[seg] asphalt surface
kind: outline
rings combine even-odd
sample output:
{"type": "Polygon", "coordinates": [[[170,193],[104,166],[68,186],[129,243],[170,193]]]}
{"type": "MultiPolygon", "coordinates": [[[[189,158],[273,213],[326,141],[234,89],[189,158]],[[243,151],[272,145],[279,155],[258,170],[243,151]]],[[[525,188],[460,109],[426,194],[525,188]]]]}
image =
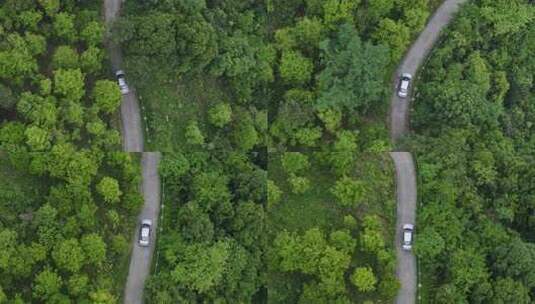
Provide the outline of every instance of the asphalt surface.
{"type": "MultiPolygon", "coordinates": [[[[121,116],[121,127],[124,152],[143,152],[143,135],[139,103],[136,97],[134,89],[130,86],[130,93],[122,95],[122,100],[120,108],[121,116]]],[[[106,23],[109,28],[119,14],[121,4],[121,0],[104,0],[104,14],[106,23]]],[[[122,68],[122,56],[120,47],[108,39],[106,43],[113,71],[115,71],[122,68]]],[[[128,81],[128,75],[126,72],[126,78],[128,81]]]]}
{"type": "Polygon", "coordinates": [[[397,86],[401,73],[410,73],[413,77],[413,82],[418,69],[424,61],[431,50],[434,44],[438,39],[441,31],[449,22],[454,14],[458,9],[460,4],[466,2],[466,0],[445,0],[441,6],[436,11],[426,26],[405,56],[398,68],[396,72],[395,87],[394,93],[391,100],[391,114],[390,129],[392,141],[395,142],[403,136],[407,134],[409,129],[409,118],[408,120],[410,97],[410,92],[408,98],[401,98],[397,96],[397,86]]]}
{"type": "MultiPolygon", "coordinates": [[[[416,172],[412,155],[408,152],[390,152],[394,161],[396,173],[397,203],[396,235],[395,240],[397,259],[396,275],[400,282],[401,286],[395,301],[396,304],[411,304],[416,303],[418,278],[416,258],[411,251],[406,251],[401,248],[402,230],[403,224],[415,224],[416,220],[417,195],[416,172]]],[[[391,101],[390,122],[390,129],[392,141],[396,143],[399,139],[408,134],[409,128],[409,109],[411,97],[411,90],[407,98],[398,98],[397,93],[397,86],[401,73],[409,73],[413,75],[413,81],[417,72],[438,39],[441,31],[449,22],[462,3],[467,0],[445,0],[430,19],[424,30],[420,34],[407,53],[396,71],[395,88],[391,101]]],[[[419,229],[415,225],[415,230],[419,229]]]]}
{"type": "MultiPolygon", "coordinates": [[[[158,165],[161,155],[157,152],[143,152],[143,136],[139,104],[132,86],[130,93],[122,95],[121,110],[123,149],[127,152],[142,152],[142,181],[141,190],[144,200],[143,208],[138,217],[138,223],[132,237],[132,250],[128,275],[124,293],[124,304],[143,304],[143,293],[146,278],[150,275],[156,237],[160,207],[160,182],[158,172],[158,165]],[[140,222],[144,219],[152,220],[151,244],[146,247],[139,246],[138,241],[140,222]]],[[[104,15],[108,30],[119,14],[122,0],[104,0],[104,15]]],[[[113,70],[122,69],[122,54],[119,46],[113,43],[110,39],[106,39],[106,45],[113,70]]],[[[126,76],[128,81],[128,73],[126,76]]]]}
{"type": "Polygon", "coordinates": [[[414,224],[416,219],[416,202],[417,200],[415,166],[410,152],[390,152],[392,158],[393,158],[396,170],[396,187],[397,204],[396,237],[395,236],[396,247],[397,262],[396,274],[401,284],[401,286],[396,299],[396,303],[401,304],[407,304],[416,303],[417,275],[416,259],[412,252],[401,249],[402,229],[403,224],[414,224]]]}
{"type": "Polygon", "coordinates": [[[156,234],[158,226],[158,217],[160,209],[160,181],[157,168],[161,155],[157,152],[146,152],[142,154],[142,191],[145,202],[143,208],[138,217],[138,223],[133,238],[133,246],[130,263],[129,272],[125,288],[124,299],[124,304],[139,304],[143,303],[143,294],[145,282],[151,271],[152,258],[155,247],[156,234]],[[140,221],[144,219],[148,219],[152,220],[152,229],[150,242],[150,246],[146,247],[139,246],[138,241],[140,221]]]}

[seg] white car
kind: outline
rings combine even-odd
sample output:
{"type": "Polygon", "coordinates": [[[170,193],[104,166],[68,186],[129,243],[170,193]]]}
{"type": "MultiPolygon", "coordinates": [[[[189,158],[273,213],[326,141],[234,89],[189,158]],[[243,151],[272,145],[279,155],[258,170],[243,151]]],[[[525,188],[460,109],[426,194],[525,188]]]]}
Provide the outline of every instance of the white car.
{"type": "Polygon", "coordinates": [[[141,223],[140,229],[139,240],[139,245],[144,247],[149,246],[150,242],[151,233],[152,225],[152,221],[147,219],[143,219],[141,223]]]}
{"type": "Polygon", "coordinates": [[[412,75],[408,73],[403,73],[401,76],[398,91],[398,96],[402,98],[403,98],[407,97],[411,80],[412,80],[412,75]]]}
{"type": "Polygon", "coordinates": [[[403,227],[403,231],[402,248],[405,250],[412,250],[413,236],[414,225],[410,224],[404,224],[403,227]]]}
{"type": "Polygon", "coordinates": [[[116,76],[119,87],[122,94],[128,94],[130,91],[128,86],[126,82],[125,75],[124,71],[120,70],[116,71],[116,76]]]}

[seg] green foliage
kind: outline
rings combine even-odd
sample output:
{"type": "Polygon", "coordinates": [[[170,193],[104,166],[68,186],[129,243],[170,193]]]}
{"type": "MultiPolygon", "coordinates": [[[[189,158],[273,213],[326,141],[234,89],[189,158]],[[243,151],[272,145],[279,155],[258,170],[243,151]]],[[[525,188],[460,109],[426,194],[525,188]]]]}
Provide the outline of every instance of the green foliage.
{"type": "Polygon", "coordinates": [[[80,69],[59,69],[54,72],[54,92],[59,95],[73,101],[79,101],[85,95],[84,88],[84,75],[80,69]]]}
{"type": "Polygon", "coordinates": [[[204,137],[199,127],[198,126],[197,121],[191,121],[188,125],[185,131],[185,133],[186,139],[188,144],[193,145],[200,145],[204,144],[204,137]]]}
{"type": "Polygon", "coordinates": [[[281,163],[284,169],[287,174],[293,174],[305,171],[310,167],[310,164],[307,155],[297,152],[287,152],[281,155],[281,163]]]}
{"type": "Polygon", "coordinates": [[[75,16],[66,12],[60,12],[55,14],[53,18],[53,27],[54,33],[57,37],[61,38],[70,43],[74,42],[77,38],[77,33],[75,27],[75,21],[74,23],[75,16]]]}
{"type": "Polygon", "coordinates": [[[367,267],[357,267],[351,276],[351,282],[356,286],[359,291],[363,292],[367,292],[375,290],[376,286],[377,280],[371,268],[367,267]]]}
{"type": "Polygon", "coordinates": [[[442,37],[441,42],[432,53],[426,66],[421,69],[421,79],[417,87],[413,123],[416,133],[410,141],[411,150],[416,151],[422,184],[419,188],[419,195],[424,203],[419,212],[419,226],[424,228],[416,235],[415,251],[419,255],[423,273],[427,273],[428,289],[423,296],[437,303],[503,303],[507,301],[526,303],[531,301],[532,293],[527,296],[525,292],[534,286],[533,269],[532,239],[528,231],[532,230],[530,201],[534,190],[524,182],[533,178],[533,171],[520,168],[532,167],[532,133],[532,126],[526,123],[526,118],[533,116],[534,110],[525,103],[533,98],[525,89],[526,71],[535,71],[527,54],[533,49],[532,38],[535,32],[526,26],[535,11],[524,1],[476,1],[465,6],[442,37]]]}
{"type": "Polygon", "coordinates": [[[104,33],[104,29],[103,25],[99,22],[95,21],[91,21],[84,27],[80,33],[80,38],[84,41],[90,46],[97,46],[102,43],[104,33]]]}
{"type": "Polygon", "coordinates": [[[231,121],[232,115],[232,111],[231,106],[227,103],[220,103],[210,109],[208,113],[209,115],[209,119],[212,124],[218,127],[222,127],[229,123],[231,121]]]}
{"type": "Polygon", "coordinates": [[[321,43],[321,49],[324,55],[323,63],[326,67],[318,76],[318,84],[320,92],[316,107],[327,108],[356,110],[364,112],[384,100],[385,91],[382,72],[388,64],[388,50],[385,46],[362,43],[357,32],[351,24],[342,24],[339,30],[336,39],[326,40],[321,43]]]}
{"type": "Polygon", "coordinates": [[[34,285],[33,295],[38,299],[45,300],[50,298],[59,292],[62,285],[62,281],[60,276],[55,272],[49,269],[45,269],[37,275],[35,280],[34,285]]]}
{"type": "Polygon", "coordinates": [[[85,261],[85,256],[83,251],[77,239],[68,239],[61,242],[54,248],[52,252],[52,256],[57,266],[61,269],[63,269],[74,273],[79,271],[85,261]]]}
{"type": "Polygon", "coordinates": [[[106,113],[111,113],[115,111],[120,104],[121,100],[121,93],[116,83],[112,81],[108,80],[100,80],[95,83],[93,90],[93,95],[95,100],[95,104],[106,113]]]}
{"type": "Polygon", "coordinates": [[[111,177],[103,177],[99,183],[97,184],[96,188],[99,194],[101,194],[104,200],[109,203],[115,203],[119,202],[122,192],[120,191],[119,184],[117,180],[111,177]]]}
{"type": "Polygon", "coordinates": [[[352,180],[351,178],[345,176],[338,180],[335,185],[331,191],[337,199],[339,204],[344,207],[355,207],[362,204],[362,201],[365,194],[365,184],[361,181],[352,180]]]}
{"type": "Polygon", "coordinates": [[[57,46],[52,59],[52,65],[54,69],[75,69],[79,67],[79,57],[75,49],[67,45],[57,46]]]}
{"type": "Polygon", "coordinates": [[[284,51],[281,57],[280,69],[280,73],[282,78],[285,82],[298,85],[303,84],[309,81],[312,73],[313,66],[309,59],[305,57],[296,51],[284,51]]]}

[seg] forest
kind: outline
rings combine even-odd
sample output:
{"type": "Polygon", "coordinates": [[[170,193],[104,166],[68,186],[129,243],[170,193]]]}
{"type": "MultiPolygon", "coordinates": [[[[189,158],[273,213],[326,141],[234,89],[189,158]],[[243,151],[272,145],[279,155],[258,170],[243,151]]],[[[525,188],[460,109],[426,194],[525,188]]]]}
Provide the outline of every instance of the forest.
{"type": "Polygon", "coordinates": [[[243,152],[222,150],[214,152],[164,153],[159,167],[163,185],[162,199],[165,206],[160,224],[163,228],[157,246],[155,273],[148,280],[145,296],[148,303],[252,303],[254,298],[264,299],[266,295],[264,283],[265,279],[264,253],[267,242],[265,230],[266,178],[267,161],[265,153],[252,152],[248,154],[243,152]]]}
{"type": "Polygon", "coordinates": [[[392,72],[408,45],[425,24],[430,13],[440,1],[414,0],[349,1],[343,0],[195,1],[171,0],[167,1],[127,1],[124,15],[114,27],[114,38],[122,45],[126,58],[125,63],[140,97],[141,106],[145,116],[147,145],[155,150],[168,151],[200,150],[215,147],[244,150],[254,147],[266,147],[274,151],[316,150],[321,147],[334,152],[338,142],[350,137],[359,141],[359,150],[369,152],[383,152],[391,149],[385,121],[392,72]]]}
{"type": "Polygon", "coordinates": [[[535,299],[535,190],[535,95],[533,77],[535,73],[535,27],[535,7],[528,0],[496,1],[479,0],[468,3],[453,22],[431,55],[418,80],[412,123],[416,134],[406,140],[406,145],[415,152],[418,164],[420,204],[415,248],[420,262],[423,303],[532,303],[535,299]]]}
{"type": "Polygon", "coordinates": [[[140,177],[138,156],[117,152],[121,147],[115,112],[122,98],[115,81],[110,79],[104,62],[106,55],[103,49],[104,28],[100,16],[100,2],[65,0],[6,0],[0,2],[0,211],[0,239],[5,247],[0,254],[0,303],[120,303],[131,252],[130,242],[137,214],[142,203],[138,188],[140,177]]]}
{"type": "Polygon", "coordinates": [[[310,153],[286,152],[270,154],[267,187],[267,231],[270,246],[266,250],[268,303],[390,303],[394,300],[399,284],[395,276],[396,260],[394,246],[395,211],[393,165],[387,153],[359,154],[344,172],[332,165],[332,161],[347,156],[345,152],[316,152],[310,153]]]}
{"type": "Polygon", "coordinates": [[[0,254],[0,303],[30,303],[91,303],[114,304],[120,302],[127,273],[131,250],[130,241],[137,213],[143,201],[137,190],[140,179],[139,160],[137,156],[120,152],[77,151],[73,145],[63,144],[54,147],[53,151],[46,153],[18,151],[16,158],[8,152],[0,151],[0,239],[4,247],[0,254]]]}
{"type": "Polygon", "coordinates": [[[41,0],[5,0],[0,7],[0,144],[5,151],[22,151],[45,152],[52,151],[56,146],[69,145],[92,150],[111,151],[120,150],[120,134],[114,127],[117,123],[113,115],[121,100],[121,95],[115,81],[107,79],[108,73],[103,64],[105,53],[102,47],[104,31],[104,27],[100,19],[100,8],[97,3],[91,4],[82,4],[77,1],[41,0]]]}

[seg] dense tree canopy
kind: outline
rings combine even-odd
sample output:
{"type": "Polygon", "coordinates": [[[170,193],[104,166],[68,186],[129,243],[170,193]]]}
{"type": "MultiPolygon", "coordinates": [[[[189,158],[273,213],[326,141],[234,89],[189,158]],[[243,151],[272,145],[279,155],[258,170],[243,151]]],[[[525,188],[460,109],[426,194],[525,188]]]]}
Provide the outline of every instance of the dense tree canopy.
{"type": "Polygon", "coordinates": [[[417,88],[414,121],[416,133],[407,143],[417,152],[419,174],[422,182],[419,190],[424,205],[419,210],[419,226],[424,228],[418,231],[415,248],[427,277],[423,283],[428,285],[423,295],[428,302],[454,303],[531,303],[535,297],[534,290],[533,265],[534,195],[533,181],[535,177],[533,124],[534,112],[533,77],[535,66],[531,55],[535,50],[535,31],[529,22],[535,20],[535,9],[529,1],[482,1],[468,3],[456,18],[422,70],[422,79],[417,88]]]}

